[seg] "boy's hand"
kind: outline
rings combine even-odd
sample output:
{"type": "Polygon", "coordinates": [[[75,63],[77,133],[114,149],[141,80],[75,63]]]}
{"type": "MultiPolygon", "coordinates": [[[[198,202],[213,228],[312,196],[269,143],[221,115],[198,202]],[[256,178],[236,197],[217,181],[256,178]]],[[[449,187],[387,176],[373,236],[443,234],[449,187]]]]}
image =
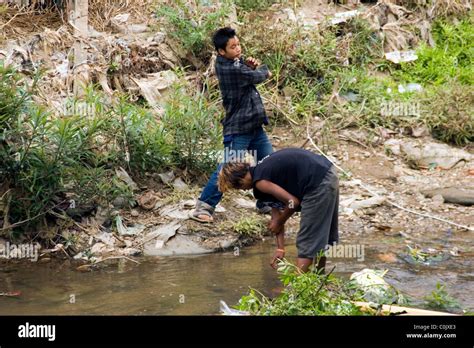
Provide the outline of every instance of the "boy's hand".
{"type": "Polygon", "coordinates": [[[284,225],[279,223],[276,219],[272,218],[268,224],[268,228],[271,233],[276,235],[284,231],[284,225]]]}
{"type": "Polygon", "coordinates": [[[285,255],[285,251],[281,249],[276,249],[273,256],[270,264],[272,268],[277,269],[277,267],[278,261],[283,259],[285,255]]]}
{"type": "Polygon", "coordinates": [[[248,57],[245,62],[250,68],[255,69],[262,63],[258,60],[252,57],[248,57]]]}

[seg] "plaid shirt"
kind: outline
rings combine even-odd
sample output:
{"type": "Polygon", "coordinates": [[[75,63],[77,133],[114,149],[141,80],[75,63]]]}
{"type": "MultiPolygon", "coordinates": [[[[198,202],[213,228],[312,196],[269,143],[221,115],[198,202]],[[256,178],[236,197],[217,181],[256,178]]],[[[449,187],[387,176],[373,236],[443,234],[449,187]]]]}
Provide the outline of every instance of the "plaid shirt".
{"type": "Polygon", "coordinates": [[[223,100],[223,105],[226,112],[226,116],[221,122],[223,126],[223,132],[224,136],[234,134],[238,134],[249,133],[257,129],[263,124],[268,124],[268,120],[264,110],[263,104],[255,85],[264,81],[268,77],[269,71],[267,66],[263,65],[254,70],[244,64],[243,59],[234,61],[218,56],[216,63],[216,71],[223,100]]]}

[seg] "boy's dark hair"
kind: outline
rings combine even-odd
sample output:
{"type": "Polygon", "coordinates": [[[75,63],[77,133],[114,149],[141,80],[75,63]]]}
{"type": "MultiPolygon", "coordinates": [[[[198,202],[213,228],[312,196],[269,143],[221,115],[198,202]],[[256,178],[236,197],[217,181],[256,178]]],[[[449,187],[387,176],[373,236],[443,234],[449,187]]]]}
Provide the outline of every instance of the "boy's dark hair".
{"type": "Polygon", "coordinates": [[[216,31],[213,36],[213,43],[217,52],[220,48],[221,49],[225,50],[226,48],[227,42],[232,38],[236,36],[236,31],[233,29],[229,27],[225,27],[216,31]]]}

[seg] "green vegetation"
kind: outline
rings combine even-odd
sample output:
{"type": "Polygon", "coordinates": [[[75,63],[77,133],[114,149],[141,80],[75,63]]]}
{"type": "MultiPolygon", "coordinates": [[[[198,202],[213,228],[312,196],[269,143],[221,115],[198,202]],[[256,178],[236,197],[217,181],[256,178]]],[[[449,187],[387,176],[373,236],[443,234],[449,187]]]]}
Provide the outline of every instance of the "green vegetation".
{"type": "Polygon", "coordinates": [[[232,229],[236,232],[243,235],[250,236],[261,236],[266,228],[265,223],[262,219],[257,216],[253,215],[248,217],[243,217],[233,224],[232,229]]]}
{"type": "Polygon", "coordinates": [[[447,310],[460,309],[460,306],[457,300],[450,296],[446,290],[444,285],[437,283],[436,288],[431,294],[425,297],[425,301],[426,300],[429,307],[434,309],[441,310],[447,310]]]}
{"type": "Polygon", "coordinates": [[[282,2],[282,0],[235,0],[234,2],[236,6],[240,9],[244,11],[253,11],[266,9],[272,5],[276,3],[282,2]]]}
{"type": "Polygon", "coordinates": [[[273,299],[268,298],[254,289],[251,289],[248,295],[242,297],[239,302],[237,309],[249,312],[254,315],[362,315],[365,313],[352,301],[363,301],[361,292],[356,290],[348,283],[343,281],[332,274],[324,275],[312,272],[301,274],[298,272],[295,266],[285,261],[280,262],[278,270],[280,279],[285,287],[279,296],[273,299]]]}
{"type": "Polygon", "coordinates": [[[408,82],[418,82],[426,84],[441,85],[445,84],[454,79],[458,80],[461,84],[474,85],[474,27],[472,23],[472,19],[465,19],[456,24],[451,24],[440,21],[435,22],[433,26],[433,34],[436,44],[435,48],[423,43],[417,51],[418,58],[416,61],[402,64],[401,71],[397,74],[402,79],[408,82]]]}
{"type": "MultiPolygon", "coordinates": [[[[142,105],[134,103],[125,95],[112,102],[94,86],[89,86],[81,99],[68,101],[72,109],[65,112],[54,112],[32,102],[38,76],[33,76],[33,83],[27,84],[24,76],[0,64],[0,178],[3,185],[0,192],[3,227],[10,224],[21,229],[48,223],[52,212],[61,214],[67,210],[72,198],[78,205],[106,205],[120,195],[133,202],[133,191],[115,175],[115,169],[122,167],[133,176],[140,176],[145,172],[174,168],[185,169],[193,175],[208,173],[215,168],[222,142],[219,120],[224,116],[217,84],[213,77],[198,75],[199,92],[182,81],[171,88],[164,114],[159,117],[142,105]]],[[[253,1],[237,0],[236,5],[240,22],[238,30],[246,56],[255,56],[270,67],[274,77],[258,87],[271,113],[273,123],[286,122],[303,126],[317,116],[325,121],[324,136],[331,139],[333,131],[349,127],[359,127],[371,131],[381,127],[401,131],[425,124],[437,139],[463,146],[474,140],[473,82],[474,28],[471,16],[452,23],[443,15],[432,25],[436,46],[421,45],[417,51],[419,60],[399,65],[391,64],[383,58],[382,39],[364,18],[354,18],[339,26],[322,24],[319,30],[306,30],[290,20],[283,25],[269,24],[267,11],[260,11],[280,1],[266,0],[253,1]],[[387,103],[419,105],[419,115],[401,115],[383,112],[387,103]],[[414,82],[421,83],[423,92],[398,92],[398,86],[414,82]]],[[[160,3],[155,12],[173,41],[183,50],[188,61],[198,70],[207,64],[214,50],[211,43],[211,32],[224,25],[229,25],[233,7],[231,1],[222,1],[219,5],[208,1],[198,0],[193,8],[183,1],[160,3]]],[[[260,226],[251,217],[235,223],[234,229],[240,233],[256,233],[260,226]]],[[[117,64],[111,62],[108,73],[117,72],[117,64]]],[[[284,2],[290,7],[298,2],[284,2]]]]}
{"type": "Polygon", "coordinates": [[[157,8],[156,12],[158,17],[163,19],[166,24],[170,34],[182,48],[200,58],[209,58],[212,47],[211,37],[213,32],[218,28],[224,26],[230,11],[230,1],[222,1],[220,5],[211,6],[212,2],[202,0],[196,1],[196,7],[192,8],[186,5],[185,1],[173,1],[168,4],[160,4],[157,8]]]}
{"type": "Polygon", "coordinates": [[[220,152],[223,148],[222,141],[222,132],[220,127],[219,120],[223,117],[222,110],[208,100],[202,95],[198,93],[184,93],[180,90],[176,90],[172,94],[169,101],[166,106],[165,114],[162,118],[160,125],[166,125],[168,134],[172,138],[175,145],[171,153],[172,157],[172,162],[182,168],[186,168],[200,172],[210,172],[215,169],[220,157],[220,152]]]}
{"type": "Polygon", "coordinates": [[[218,125],[220,114],[199,95],[192,97],[177,90],[172,96],[161,121],[150,111],[130,103],[124,95],[112,105],[94,86],[89,86],[82,100],[69,100],[62,115],[57,116],[31,102],[32,90],[27,88],[25,80],[16,72],[0,65],[1,79],[0,83],[1,109],[0,119],[2,124],[0,139],[0,180],[2,184],[2,211],[4,218],[2,226],[7,227],[11,225],[19,231],[26,231],[30,227],[39,228],[56,214],[67,212],[73,199],[76,206],[94,206],[98,204],[107,205],[120,195],[132,203],[133,197],[131,189],[116,176],[115,169],[121,167],[138,176],[147,171],[178,167],[199,174],[214,169],[218,153],[222,143],[218,125]]]}

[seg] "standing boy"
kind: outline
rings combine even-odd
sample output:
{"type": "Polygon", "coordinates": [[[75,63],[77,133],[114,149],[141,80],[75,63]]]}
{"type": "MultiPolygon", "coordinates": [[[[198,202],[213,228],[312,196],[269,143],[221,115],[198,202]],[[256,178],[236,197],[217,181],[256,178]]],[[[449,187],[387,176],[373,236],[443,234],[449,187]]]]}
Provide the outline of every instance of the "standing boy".
{"type": "MultiPolygon", "coordinates": [[[[213,37],[213,42],[218,54],[216,61],[216,72],[225,110],[225,117],[221,122],[223,126],[224,144],[224,164],[229,158],[242,157],[243,151],[248,151],[259,160],[272,153],[272,146],[262,126],[268,124],[268,120],[264,110],[263,104],[255,85],[260,83],[272,76],[266,65],[261,65],[255,58],[248,58],[245,62],[242,57],[242,52],[239,40],[234,29],[227,27],[218,30],[213,37]]],[[[193,219],[202,222],[212,222],[215,208],[223,196],[217,186],[217,179],[222,163],[211,176],[196,204],[196,208],[192,215],[193,219]]],[[[262,213],[271,209],[258,201],[257,206],[262,213]]]]}

